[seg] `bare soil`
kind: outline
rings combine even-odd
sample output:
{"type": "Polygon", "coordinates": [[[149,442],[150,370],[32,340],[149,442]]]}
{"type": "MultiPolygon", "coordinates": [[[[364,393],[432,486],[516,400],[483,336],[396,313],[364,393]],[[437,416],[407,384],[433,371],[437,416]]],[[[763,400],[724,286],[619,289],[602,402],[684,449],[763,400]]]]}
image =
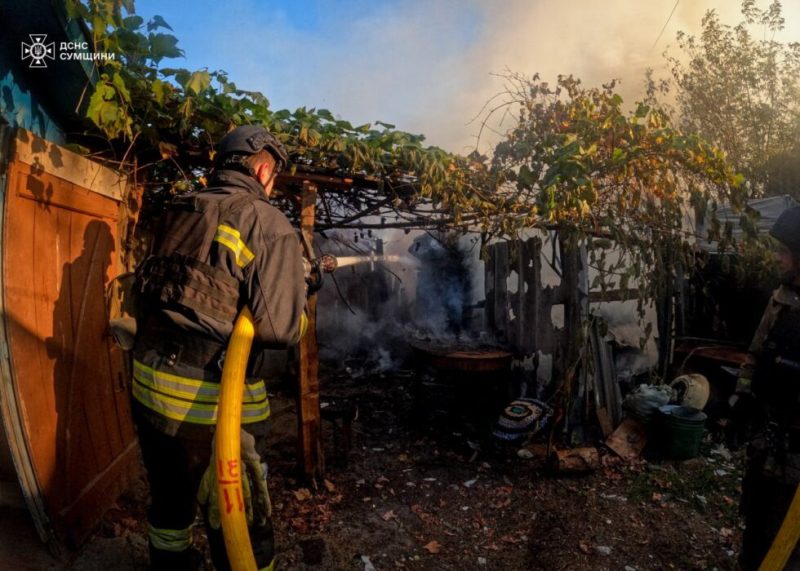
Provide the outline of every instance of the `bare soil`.
{"type": "MultiPolygon", "coordinates": [[[[295,479],[295,405],[291,395],[279,389],[273,397],[273,444],[269,458],[279,569],[515,569],[568,570],[734,569],[741,539],[741,524],[737,513],[742,458],[707,439],[698,458],[682,462],[646,460],[624,462],[600,445],[602,468],[585,475],[556,475],[542,456],[547,443],[530,444],[534,459],[519,458],[516,446],[499,445],[487,437],[487,423],[469,417],[475,410],[463,406],[463,394],[448,411],[448,401],[412,399],[414,375],[408,372],[374,374],[346,371],[322,374],[323,402],[347,402],[357,407],[359,415],[353,425],[353,445],[345,465],[333,448],[333,424],[324,421],[328,462],[326,479],[315,488],[295,479]],[[462,414],[452,414],[455,405],[462,414]]],[[[146,565],[145,517],[146,485],[142,482],[111,510],[73,568],[90,570],[98,560],[97,544],[113,540],[115,555],[126,558],[124,568],[138,569],[146,565]]],[[[480,394],[465,397],[480,404],[480,394]]],[[[195,537],[202,548],[202,532],[195,537]]]]}

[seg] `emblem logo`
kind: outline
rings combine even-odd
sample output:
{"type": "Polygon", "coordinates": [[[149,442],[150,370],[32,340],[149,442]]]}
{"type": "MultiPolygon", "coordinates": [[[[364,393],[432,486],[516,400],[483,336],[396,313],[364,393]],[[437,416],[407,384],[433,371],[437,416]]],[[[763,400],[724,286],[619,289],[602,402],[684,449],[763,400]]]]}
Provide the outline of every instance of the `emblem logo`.
{"type": "Polygon", "coordinates": [[[32,43],[22,42],[22,60],[30,59],[29,68],[47,68],[46,59],[55,60],[55,43],[51,42],[46,44],[47,34],[29,34],[32,43]]]}

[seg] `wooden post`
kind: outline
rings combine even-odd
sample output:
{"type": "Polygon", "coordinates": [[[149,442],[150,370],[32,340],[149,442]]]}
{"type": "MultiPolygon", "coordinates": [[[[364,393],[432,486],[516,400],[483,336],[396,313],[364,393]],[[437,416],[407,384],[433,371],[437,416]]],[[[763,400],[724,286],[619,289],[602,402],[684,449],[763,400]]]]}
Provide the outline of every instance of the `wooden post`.
{"type": "MultiPolygon", "coordinates": [[[[304,476],[309,479],[321,481],[324,476],[324,458],[322,446],[321,420],[319,398],[318,353],[316,330],[316,310],[317,294],[312,294],[308,300],[308,331],[299,344],[298,391],[297,403],[298,419],[298,459],[304,476]]],[[[313,238],[317,189],[313,183],[304,181],[301,199],[301,230],[305,235],[309,244],[313,244],[313,238]]]]}

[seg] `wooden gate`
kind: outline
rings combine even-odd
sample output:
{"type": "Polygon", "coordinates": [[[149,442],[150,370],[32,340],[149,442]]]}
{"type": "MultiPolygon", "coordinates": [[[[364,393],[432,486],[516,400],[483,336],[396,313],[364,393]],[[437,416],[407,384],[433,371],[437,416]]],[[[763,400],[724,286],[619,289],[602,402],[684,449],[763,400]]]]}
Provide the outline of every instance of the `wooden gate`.
{"type": "Polygon", "coordinates": [[[120,246],[118,227],[124,182],[110,170],[20,129],[14,141],[14,153],[8,166],[6,187],[3,194],[2,271],[3,334],[0,343],[5,345],[8,360],[2,366],[2,413],[22,489],[41,536],[53,545],[80,543],[138,470],[138,454],[128,405],[127,376],[122,353],[106,335],[105,286],[120,271],[120,246]]]}

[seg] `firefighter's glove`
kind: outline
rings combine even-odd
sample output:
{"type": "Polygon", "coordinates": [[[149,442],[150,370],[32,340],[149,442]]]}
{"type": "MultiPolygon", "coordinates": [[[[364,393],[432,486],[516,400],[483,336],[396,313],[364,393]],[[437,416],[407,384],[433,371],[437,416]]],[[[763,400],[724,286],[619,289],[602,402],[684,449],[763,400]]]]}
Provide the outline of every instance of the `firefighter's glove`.
{"type": "Polygon", "coordinates": [[[201,480],[197,495],[197,499],[200,504],[206,506],[206,518],[209,526],[213,529],[219,529],[220,525],[220,513],[218,499],[218,489],[215,463],[215,456],[212,454],[211,460],[201,480]]]}
{"type": "MultiPolygon", "coordinates": [[[[258,472],[251,467],[251,461],[247,458],[258,457],[254,447],[254,438],[242,429],[241,434],[242,465],[244,469],[241,475],[242,494],[247,523],[250,526],[254,520],[253,498],[251,480],[256,478],[255,474],[263,474],[264,486],[264,494],[260,493],[258,481],[256,479],[256,494],[257,502],[266,492],[266,472],[258,461],[258,472]]],[[[215,457],[212,451],[210,463],[201,480],[197,495],[198,503],[206,506],[208,525],[213,529],[219,529],[221,524],[219,499],[215,457]]],[[[271,515],[271,508],[268,495],[266,495],[266,504],[269,508],[266,515],[271,515]]],[[[256,509],[256,514],[260,517],[260,513],[256,509]]]]}
{"type": "Polygon", "coordinates": [[[246,477],[242,480],[249,480],[245,497],[249,524],[255,523],[260,526],[266,525],[267,521],[271,516],[272,508],[267,485],[267,466],[261,459],[255,448],[255,438],[249,433],[242,429],[241,436],[241,454],[243,463],[245,467],[246,477]]]}
{"type": "Polygon", "coordinates": [[[307,258],[303,257],[305,291],[306,297],[315,293],[321,289],[323,281],[322,271],[319,260],[308,260],[307,258]]]}

